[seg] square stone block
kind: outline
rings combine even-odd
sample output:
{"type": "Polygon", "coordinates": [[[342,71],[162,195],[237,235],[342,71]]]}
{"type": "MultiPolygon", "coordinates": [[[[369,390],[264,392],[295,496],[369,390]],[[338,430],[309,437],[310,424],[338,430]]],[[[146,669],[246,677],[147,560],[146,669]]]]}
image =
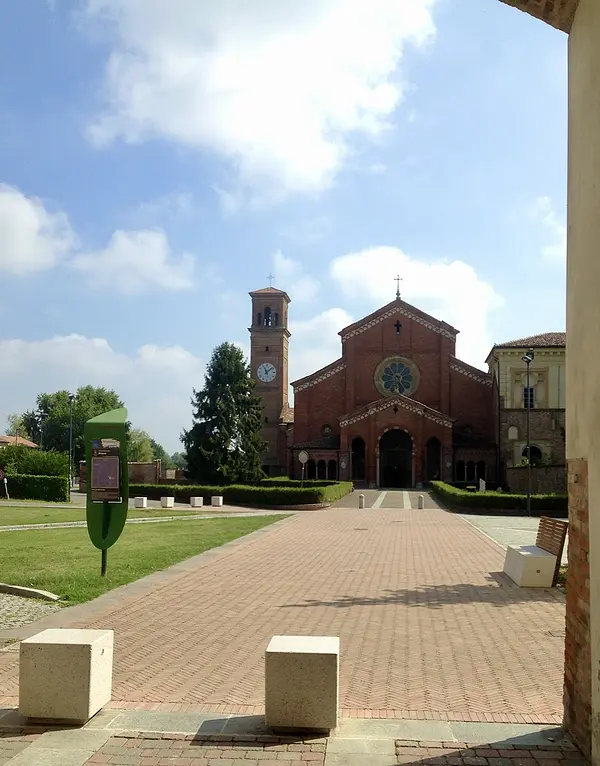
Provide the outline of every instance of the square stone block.
{"type": "Polygon", "coordinates": [[[339,702],[339,661],[340,641],[338,637],[300,636],[276,636],[271,639],[265,653],[265,723],[274,729],[291,730],[300,729],[327,732],[337,727],[339,702]]]}
{"type": "Polygon", "coordinates": [[[173,508],[175,499],[174,497],[161,497],[161,506],[164,508],[173,508]]]}
{"type": "Polygon", "coordinates": [[[212,506],[221,507],[223,506],[223,496],[212,496],[211,499],[211,504],[212,506]]]}
{"type": "Polygon", "coordinates": [[[551,587],[556,564],[556,556],[536,546],[508,546],[504,566],[504,573],[510,577],[519,587],[537,587],[546,588],[551,587]]]}
{"type": "Polygon", "coordinates": [[[137,510],[137,508],[142,509],[146,509],[147,507],[147,497],[137,497],[135,498],[134,499],[134,506],[137,510]]]}
{"type": "Polygon", "coordinates": [[[190,497],[190,503],[191,507],[203,507],[203,497],[190,497]]]}
{"type": "Polygon", "coordinates": [[[110,701],[112,692],[113,646],[114,635],[113,630],[49,629],[20,642],[19,698],[19,713],[28,718],[73,723],[84,724],[110,701]]]}

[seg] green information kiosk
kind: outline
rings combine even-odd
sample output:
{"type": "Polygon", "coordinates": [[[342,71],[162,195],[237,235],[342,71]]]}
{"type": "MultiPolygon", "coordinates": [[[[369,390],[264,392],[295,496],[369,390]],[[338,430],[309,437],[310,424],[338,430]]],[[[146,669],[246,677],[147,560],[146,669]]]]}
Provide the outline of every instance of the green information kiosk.
{"type": "Polygon", "coordinates": [[[105,577],[107,566],[107,549],[117,541],[126,523],[129,500],[129,484],[127,450],[127,409],[120,408],[95,417],[86,422],[84,430],[85,455],[88,475],[86,512],[87,526],[91,541],[102,553],[101,574],[105,577]]]}

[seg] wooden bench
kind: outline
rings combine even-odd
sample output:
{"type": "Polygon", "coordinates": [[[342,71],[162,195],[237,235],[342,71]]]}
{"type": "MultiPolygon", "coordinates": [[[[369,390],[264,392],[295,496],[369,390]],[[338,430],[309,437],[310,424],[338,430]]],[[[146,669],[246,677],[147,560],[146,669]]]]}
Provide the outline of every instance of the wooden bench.
{"type": "Polygon", "coordinates": [[[540,520],[535,546],[508,546],[504,566],[504,572],[518,585],[522,587],[554,587],[557,583],[568,527],[568,522],[542,516],[540,520]]]}

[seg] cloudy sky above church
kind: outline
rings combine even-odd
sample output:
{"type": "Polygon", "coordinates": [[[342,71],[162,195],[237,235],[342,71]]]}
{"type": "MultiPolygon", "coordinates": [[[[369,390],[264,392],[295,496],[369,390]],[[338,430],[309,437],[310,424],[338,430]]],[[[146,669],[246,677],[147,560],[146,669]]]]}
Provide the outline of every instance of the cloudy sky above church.
{"type": "Polygon", "coordinates": [[[155,0],[17,0],[0,4],[0,359],[0,419],[31,406],[37,393],[92,383],[112,387],[126,400],[132,420],[174,451],[182,426],[189,426],[191,389],[202,385],[205,364],[215,344],[227,339],[248,347],[249,291],[273,284],[291,294],[290,378],[299,378],[340,356],[339,329],[393,299],[399,272],[403,299],[460,329],[456,354],[482,369],[492,343],[564,328],[566,165],[566,36],[495,0],[155,0]]]}

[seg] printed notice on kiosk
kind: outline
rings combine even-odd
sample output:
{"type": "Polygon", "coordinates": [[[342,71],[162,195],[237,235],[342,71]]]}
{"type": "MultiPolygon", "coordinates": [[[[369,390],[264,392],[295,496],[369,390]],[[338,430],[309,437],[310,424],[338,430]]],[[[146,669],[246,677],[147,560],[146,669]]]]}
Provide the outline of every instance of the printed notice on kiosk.
{"type": "Polygon", "coordinates": [[[91,475],[91,501],[103,502],[120,501],[120,442],[115,439],[106,438],[92,440],[91,475]]]}

